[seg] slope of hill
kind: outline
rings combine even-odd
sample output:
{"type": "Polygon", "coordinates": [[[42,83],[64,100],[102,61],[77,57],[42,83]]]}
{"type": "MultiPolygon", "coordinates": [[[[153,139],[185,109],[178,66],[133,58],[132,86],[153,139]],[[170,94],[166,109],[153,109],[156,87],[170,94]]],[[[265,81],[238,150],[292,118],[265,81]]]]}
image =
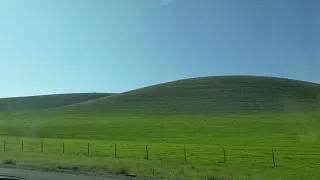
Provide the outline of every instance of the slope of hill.
{"type": "MultiPolygon", "coordinates": [[[[38,116],[49,115],[47,116],[67,114],[68,117],[85,115],[92,116],[95,114],[129,115],[174,114],[210,114],[243,113],[248,114],[252,113],[283,112],[299,112],[309,111],[314,112],[320,110],[320,84],[282,78],[255,76],[216,76],[212,77],[204,77],[180,80],[156,85],[134,90],[118,94],[73,94],[40,96],[34,97],[14,98],[0,99],[0,112],[35,110],[55,108],[48,111],[42,111],[38,116]]],[[[32,113],[32,117],[37,116],[38,111],[32,113]]]]}
{"type": "MultiPolygon", "coordinates": [[[[21,157],[28,157],[30,162],[42,155],[49,155],[44,159],[39,159],[40,163],[55,164],[47,161],[61,156],[61,162],[76,163],[87,154],[88,162],[94,162],[91,167],[95,167],[96,159],[88,160],[97,156],[105,169],[106,163],[111,162],[110,168],[115,163],[106,158],[116,156],[121,158],[121,162],[127,158],[136,166],[145,161],[145,148],[149,146],[148,162],[155,162],[156,166],[147,165],[146,169],[150,174],[150,167],[159,167],[159,159],[164,160],[164,166],[159,171],[168,168],[171,174],[173,170],[181,171],[180,167],[191,165],[185,172],[193,171],[196,175],[202,167],[205,172],[215,172],[207,168],[228,167],[237,172],[244,172],[238,168],[250,170],[250,179],[275,179],[285,177],[289,179],[317,179],[319,175],[319,168],[320,157],[318,151],[320,147],[320,92],[319,84],[279,78],[248,76],[220,76],[188,79],[166,83],[77,103],[67,103],[47,109],[51,101],[33,107],[42,110],[7,116],[0,113],[0,143],[0,149],[7,149],[3,157],[9,157],[8,153],[21,154],[21,157]],[[271,149],[275,149],[277,168],[268,169],[272,163],[271,149]],[[228,163],[220,164],[223,159],[222,147],[226,147],[228,163]],[[274,170],[279,170],[279,176],[274,176],[274,170]],[[253,172],[260,175],[253,178],[253,172]],[[40,154],[41,150],[43,144],[44,152],[40,154]],[[183,151],[186,158],[183,162],[183,151]],[[287,173],[283,169],[289,169],[287,173]]],[[[91,165],[90,163],[85,162],[84,165],[91,165]]]]}
{"type": "Polygon", "coordinates": [[[254,76],[218,76],[214,77],[206,77],[187,79],[151,86],[110,96],[98,99],[72,105],[60,110],[71,111],[84,110],[89,111],[91,110],[108,113],[119,113],[146,114],[150,113],[155,114],[169,114],[173,113],[177,114],[208,113],[246,113],[288,111],[318,111],[320,104],[320,84],[281,78],[254,76]]]}
{"type": "Polygon", "coordinates": [[[246,122],[250,121],[254,124],[241,123],[230,127],[237,128],[240,132],[273,134],[276,127],[281,125],[281,130],[276,132],[283,133],[283,128],[288,133],[299,134],[304,133],[308,135],[318,131],[320,112],[320,84],[280,78],[251,76],[221,76],[219,77],[207,77],[188,79],[165,83],[117,94],[112,95],[82,102],[71,98],[72,96],[45,96],[53,99],[45,101],[40,101],[21,99],[6,99],[11,103],[16,102],[8,100],[25,100],[25,106],[16,106],[16,110],[30,106],[39,110],[26,113],[6,113],[0,114],[0,135],[29,136],[53,138],[104,139],[106,138],[116,140],[136,137],[136,139],[145,138],[151,131],[155,133],[155,138],[160,138],[184,134],[187,136],[189,132],[197,132],[200,138],[212,133],[213,124],[218,123],[220,128],[219,132],[229,134],[234,129],[222,130],[222,125],[228,127],[231,119],[246,119],[246,122]],[[256,119],[263,120],[264,124],[262,127],[256,119]],[[54,97],[60,97],[60,104],[54,104],[59,98],[54,97]],[[267,124],[272,121],[276,124],[267,124]],[[255,126],[251,129],[251,125],[255,126]]]}
{"type": "Polygon", "coordinates": [[[38,110],[58,107],[87,101],[111,95],[112,94],[104,93],[76,93],[74,94],[61,94],[49,95],[35,96],[21,97],[5,98],[1,98],[0,101],[0,113],[18,112],[22,112],[38,110]]]}

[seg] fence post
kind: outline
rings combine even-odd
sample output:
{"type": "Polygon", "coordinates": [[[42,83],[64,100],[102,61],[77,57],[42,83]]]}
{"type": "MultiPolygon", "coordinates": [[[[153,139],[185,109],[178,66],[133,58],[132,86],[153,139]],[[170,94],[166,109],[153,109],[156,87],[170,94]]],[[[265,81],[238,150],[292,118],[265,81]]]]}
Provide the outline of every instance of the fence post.
{"type": "Polygon", "coordinates": [[[227,162],[226,159],[226,153],[225,148],[223,148],[224,158],[224,162],[226,163],[227,162]]]}
{"type": "Polygon", "coordinates": [[[146,160],[150,159],[149,158],[148,153],[148,146],[146,144],[146,160]]]}
{"type": "Polygon", "coordinates": [[[273,162],[273,166],[276,167],[274,154],[274,150],[272,148],[272,154],[273,162]]]}
{"type": "Polygon", "coordinates": [[[41,142],[41,153],[43,153],[43,142],[41,142]]]}
{"type": "Polygon", "coordinates": [[[6,141],[4,139],[4,145],[3,148],[4,146],[4,151],[6,151],[6,141]]]}
{"type": "Polygon", "coordinates": [[[87,152],[89,156],[90,154],[90,143],[88,143],[87,148],[87,152]]]}
{"type": "Polygon", "coordinates": [[[23,152],[24,150],[24,142],[22,140],[21,149],[23,152]]]}
{"type": "Polygon", "coordinates": [[[114,149],[114,154],[116,158],[117,156],[117,144],[115,144],[114,149]]]}
{"type": "Polygon", "coordinates": [[[62,145],[62,151],[64,155],[65,152],[65,148],[64,141],[62,145]]]}
{"type": "Polygon", "coordinates": [[[186,157],[187,159],[186,154],[186,146],[184,146],[184,159],[185,163],[187,160],[186,157]]]}

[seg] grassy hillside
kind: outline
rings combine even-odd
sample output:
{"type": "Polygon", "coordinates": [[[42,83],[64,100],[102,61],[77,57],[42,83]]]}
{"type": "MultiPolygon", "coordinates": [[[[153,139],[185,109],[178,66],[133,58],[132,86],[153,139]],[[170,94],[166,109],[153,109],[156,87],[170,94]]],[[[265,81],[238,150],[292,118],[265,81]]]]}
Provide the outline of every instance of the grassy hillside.
{"type": "Polygon", "coordinates": [[[217,76],[213,77],[207,77],[187,79],[156,85],[122,93],[118,94],[76,94],[54,95],[30,97],[0,99],[0,112],[34,110],[61,107],[46,113],[51,116],[54,113],[59,113],[76,114],[80,113],[101,114],[129,114],[133,115],[170,114],[216,114],[243,113],[248,114],[252,113],[285,112],[302,112],[306,111],[311,112],[319,111],[320,107],[320,84],[281,78],[253,76],[217,76]]]}
{"type": "MultiPolygon", "coordinates": [[[[175,129],[162,121],[173,119],[178,122],[173,126],[189,128],[195,128],[195,124],[183,124],[188,119],[201,122],[206,119],[210,122],[217,118],[222,120],[232,115],[232,119],[249,119],[253,120],[268,119],[272,120],[285,121],[285,128],[291,129],[293,134],[302,127],[295,127],[295,121],[306,123],[306,127],[311,128],[319,117],[320,93],[319,84],[279,78],[250,76],[222,76],[220,77],[209,77],[189,79],[166,83],[86,101],[43,111],[35,111],[30,113],[10,115],[3,118],[11,122],[6,126],[0,127],[0,134],[5,135],[36,136],[36,137],[57,138],[94,139],[101,140],[105,138],[116,140],[126,139],[128,134],[132,137],[142,138],[152,129],[149,125],[157,124],[161,129],[152,131],[160,133],[155,138],[165,137],[176,134],[187,136],[188,133],[180,129],[175,129]],[[16,128],[20,125],[26,128],[16,132],[16,128]],[[117,134],[114,130],[124,133],[117,134]],[[90,130],[90,134],[85,133],[90,130]],[[241,114],[250,116],[241,116],[241,114]]],[[[205,132],[206,126],[201,123],[197,129],[191,130],[198,134],[198,137],[206,136],[211,131],[211,127],[205,132]],[[200,133],[200,129],[203,129],[204,134],[200,133]]],[[[272,132],[269,128],[264,133],[272,132]]]]}
{"type": "Polygon", "coordinates": [[[34,96],[22,97],[4,98],[0,98],[0,113],[18,112],[22,112],[38,110],[46,109],[51,108],[56,108],[62,106],[83,102],[111,95],[107,93],[79,93],[77,94],[58,94],[52,95],[34,96]]]}
{"type": "Polygon", "coordinates": [[[73,105],[63,110],[69,110],[73,111],[80,110],[84,110],[88,111],[93,110],[108,113],[151,114],[201,114],[206,113],[210,114],[229,113],[246,113],[269,112],[282,112],[287,111],[291,112],[302,111],[316,111],[320,109],[320,85],[318,84],[294,80],[280,78],[251,76],[218,76],[216,77],[208,77],[188,79],[161,84],[131,91],[86,102],[73,105]]]}
{"type": "MultiPolygon", "coordinates": [[[[18,162],[35,164],[41,166],[56,164],[69,166],[73,164],[82,165],[90,169],[97,168],[104,170],[110,168],[126,168],[129,172],[141,175],[162,176],[177,179],[213,179],[208,177],[214,173],[244,179],[257,179],[261,180],[278,179],[305,179],[318,180],[320,176],[320,141],[319,84],[278,78],[249,76],[220,76],[189,79],[166,83],[82,102],[43,111],[34,111],[28,114],[11,116],[0,121],[0,142],[6,142],[5,146],[6,152],[0,151],[0,158],[12,156],[16,158],[18,162]],[[271,149],[274,149],[276,168],[273,167],[271,149]],[[224,162],[222,150],[224,146],[226,150],[227,162],[224,162]],[[146,145],[148,145],[149,161],[143,160],[146,156],[146,145]],[[44,142],[44,152],[39,156],[40,148],[44,142]],[[90,156],[84,157],[88,154],[88,142],[90,142],[90,156]],[[116,143],[117,158],[113,158],[116,143]],[[24,141],[24,151],[21,150],[21,141],[24,141]],[[184,147],[186,147],[186,163],[184,156],[184,147]],[[63,151],[65,156],[60,156],[63,151]]],[[[0,143],[0,150],[5,145],[0,143]]]]}

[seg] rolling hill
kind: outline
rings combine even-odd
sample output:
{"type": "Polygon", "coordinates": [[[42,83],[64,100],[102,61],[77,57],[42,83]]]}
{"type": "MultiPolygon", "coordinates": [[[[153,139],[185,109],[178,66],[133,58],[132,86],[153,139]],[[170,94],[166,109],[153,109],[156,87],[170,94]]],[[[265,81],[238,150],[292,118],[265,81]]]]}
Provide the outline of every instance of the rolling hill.
{"type": "Polygon", "coordinates": [[[68,116],[86,113],[92,115],[96,113],[103,114],[121,115],[125,114],[129,115],[173,114],[208,114],[243,113],[248,114],[252,113],[281,112],[301,112],[308,111],[312,112],[319,111],[320,107],[320,84],[282,78],[255,76],[213,76],[187,79],[170,82],[147,87],[117,94],[72,94],[31,97],[0,99],[0,111],[37,110],[55,108],[49,111],[44,111],[40,114],[68,114],[68,116]]]}
{"type": "MultiPolygon", "coordinates": [[[[155,162],[158,168],[160,161],[164,160],[164,166],[160,168],[159,173],[166,169],[169,174],[178,167],[193,165],[184,172],[204,171],[212,173],[217,167],[228,171],[230,166],[233,173],[246,173],[255,175],[254,179],[280,179],[285,176],[289,179],[319,179],[320,147],[320,84],[281,78],[254,76],[215,76],[186,79],[155,85],[117,94],[76,94],[0,99],[0,115],[0,143],[0,149],[6,148],[6,152],[2,151],[5,158],[12,154],[20,160],[24,158],[26,162],[34,162],[41,155],[46,155],[45,159],[38,159],[37,163],[49,164],[49,160],[60,159],[56,162],[77,163],[80,158],[88,158],[82,163],[91,167],[98,165],[94,158],[100,159],[102,164],[112,168],[114,160],[123,162],[127,159],[135,165],[129,167],[139,167],[139,163],[145,163],[146,144],[149,149],[148,162],[155,162]],[[277,167],[269,168],[272,163],[271,150],[275,150],[277,167]],[[226,148],[227,161],[223,162],[222,147],[226,148]]],[[[145,170],[150,173],[150,167],[148,163],[145,170]]],[[[130,172],[141,172],[141,168],[134,171],[130,169],[130,172]]]]}
{"type": "Polygon", "coordinates": [[[217,76],[215,77],[206,77],[187,79],[156,85],[101,98],[81,103],[73,104],[67,107],[59,108],[59,111],[84,111],[98,111],[101,113],[110,113],[115,114],[119,113],[140,114],[178,114],[227,113],[246,113],[269,112],[282,112],[287,111],[291,112],[302,111],[319,111],[320,101],[320,84],[281,78],[253,76],[217,76]]]}

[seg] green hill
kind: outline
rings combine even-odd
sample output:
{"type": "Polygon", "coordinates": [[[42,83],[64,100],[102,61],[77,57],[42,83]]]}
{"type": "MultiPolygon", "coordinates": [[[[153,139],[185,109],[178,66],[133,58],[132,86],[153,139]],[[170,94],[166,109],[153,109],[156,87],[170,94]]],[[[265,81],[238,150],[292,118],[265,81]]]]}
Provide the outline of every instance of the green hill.
{"type": "Polygon", "coordinates": [[[320,99],[320,84],[281,78],[253,76],[217,76],[215,77],[206,77],[187,79],[156,85],[101,98],[98,99],[76,104],[60,110],[71,111],[84,110],[88,111],[92,110],[107,113],[152,114],[192,114],[215,113],[244,113],[296,111],[318,111],[320,99]]]}
{"type": "Polygon", "coordinates": [[[186,177],[178,179],[199,179],[199,172],[207,175],[217,171],[241,177],[245,174],[249,174],[251,179],[316,179],[320,178],[320,157],[319,153],[320,145],[320,84],[281,78],[254,76],[218,76],[187,79],[160,84],[117,94],[58,95],[34,97],[0,99],[0,111],[9,113],[0,114],[0,143],[0,149],[6,148],[6,152],[2,151],[3,157],[13,156],[20,162],[32,162],[39,166],[43,164],[59,164],[64,161],[68,167],[73,163],[86,168],[98,167],[98,160],[104,167],[113,167],[117,162],[121,162],[118,167],[130,167],[129,172],[147,175],[154,166],[161,176],[173,178],[173,172],[186,177]],[[271,149],[275,152],[276,169],[273,167],[271,149]],[[149,162],[155,165],[147,164],[141,168],[141,164],[148,163],[145,159],[147,146],[149,162]],[[226,150],[226,161],[224,161],[223,146],[226,150]]]}
{"type": "Polygon", "coordinates": [[[61,94],[49,95],[35,96],[21,97],[5,98],[1,98],[0,101],[0,113],[6,113],[15,112],[19,113],[28,111],[43,110],[41,109],[56,108],[62,106],[83,102],[103,97],[110,95],[111,94],[103,93],[80,93],[76,94],[61,94]]]}
{"type": "Polygon", "coordinates": [[[9,112],[12,116],[12,112],[20,112],[14,114],[22,115],[19,113],[34,110],[47,110],[45,111],[36,111],[29,115],[33,118],[40,116],[60,116],[64,114],[70,117],[74,116],[76,117],[85,115],[93,117],[97,114],[104,116],[107,115],[153,115],[159,114],[166,115],[173,114],[177,115],[192,114],[219,114],[242,113],[246,114],[257,113],[280,112],[312,112],[319,111],[320,107],[320,84],[289,79],[282,78],[255,76],[213,76],[187,79],[170,82],[151,86],[122,93],[116,94],[66,94],[0,99],[0,112],[9,112]]]}

